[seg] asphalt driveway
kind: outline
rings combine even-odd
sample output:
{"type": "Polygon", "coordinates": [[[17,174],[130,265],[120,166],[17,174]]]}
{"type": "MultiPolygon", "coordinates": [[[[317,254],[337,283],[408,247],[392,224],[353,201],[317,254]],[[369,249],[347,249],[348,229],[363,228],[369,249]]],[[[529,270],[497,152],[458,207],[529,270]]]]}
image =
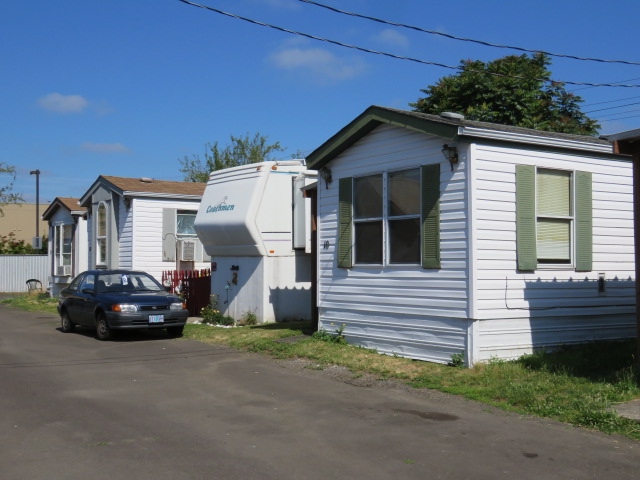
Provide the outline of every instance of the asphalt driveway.
{"type": "Polygon", "coordinates": [[[280,362],[226,348],[183,340],[171,340],[160,334],[131,334],[116,342],[98,342],[90,331],[67,334],[60,333],[57,317],[23,312],[0,305],[0,430],[0,476],[3,480],[16,479],[239,479],[502,479],[636,479],[640,468],[640,442],[569,427],[559,423],[500,412],[476,403],[434,392],[413,390],[351,377],[340,369],[321,371],[301,362],[280,362]]]}

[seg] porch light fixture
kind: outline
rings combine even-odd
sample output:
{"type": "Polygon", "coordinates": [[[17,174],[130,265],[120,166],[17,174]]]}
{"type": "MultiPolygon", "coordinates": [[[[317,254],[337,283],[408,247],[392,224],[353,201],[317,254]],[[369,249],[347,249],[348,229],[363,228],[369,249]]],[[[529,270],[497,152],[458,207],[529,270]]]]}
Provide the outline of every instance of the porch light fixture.
{"type": "Polygon", "coordinates": [[[319,171],[321,177],[325,182],[326,189],[328,189],[330,184],[332,183],[332,173],[330,169],[326,167],[320,169],[320,173],[319,171]]]}
{"type": "Polygon", "coordinates": [[[442,150],[444,156],[449,162],[451,166],[451,170],[454,171],[454,165],[458,164],[459,159],[457,147],[453,146],[449,146],[448,144],[444,144],[442,150]]]}

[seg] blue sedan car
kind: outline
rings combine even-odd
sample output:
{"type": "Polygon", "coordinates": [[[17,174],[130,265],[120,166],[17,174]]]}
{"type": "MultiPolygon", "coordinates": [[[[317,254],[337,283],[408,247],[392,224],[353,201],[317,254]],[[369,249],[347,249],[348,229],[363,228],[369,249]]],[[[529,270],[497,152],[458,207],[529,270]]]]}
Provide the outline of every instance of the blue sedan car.
{"type": "Polygon", "coordinates": [[[99,340],[110,340],[114,331],[132,329],[151,329],[164,328],[171,337],[181,336],[188,317],[188,311],[184,302],[180,297],[170,293],[152,276],[142,271],[114,270],[94,270],[81,273],[59,294],[58,311],[61,317],[61,328],[64,333],[74,331],[76,325],[88,326],[96,329],[96,335],[99,340]]]}

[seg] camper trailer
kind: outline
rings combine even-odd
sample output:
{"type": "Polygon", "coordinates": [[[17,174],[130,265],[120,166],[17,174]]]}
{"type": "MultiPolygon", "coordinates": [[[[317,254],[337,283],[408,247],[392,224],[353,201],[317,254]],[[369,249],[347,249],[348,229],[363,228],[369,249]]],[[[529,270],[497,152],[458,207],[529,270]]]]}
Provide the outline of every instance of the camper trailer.
{"type": "Polygon", "coordinates": [[[308,198],[304,198],[302,189],[315,181],[315,172],[306,170],[304,159],[256,163],[212,172],[209,179],[195,222],[195,229],[212,263],[211,293],[221,313],[238,320],[252,313],[260,323],[290,320],[310,319],[312,314],[311,275],[311,247],[310,236],[311,210],[308,198]]]}

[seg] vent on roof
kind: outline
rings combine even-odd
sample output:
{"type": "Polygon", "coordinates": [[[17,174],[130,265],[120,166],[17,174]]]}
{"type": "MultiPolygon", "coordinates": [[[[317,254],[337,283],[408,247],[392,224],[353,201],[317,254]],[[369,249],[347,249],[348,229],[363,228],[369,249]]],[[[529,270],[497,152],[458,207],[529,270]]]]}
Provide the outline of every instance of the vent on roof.
{"type": "Polygon", "coordinates": [[[140,180],[143,183],[152,183],[153,181],[153,179],[148,177],[141,177],[140,180]]]}
{"type": "Polygon", "coordinates": [[[440,115],[441,117],[451,119],[460,120],[464,120],[464,115],[458,113],[452,112],[441,112],[440,115]]]}

